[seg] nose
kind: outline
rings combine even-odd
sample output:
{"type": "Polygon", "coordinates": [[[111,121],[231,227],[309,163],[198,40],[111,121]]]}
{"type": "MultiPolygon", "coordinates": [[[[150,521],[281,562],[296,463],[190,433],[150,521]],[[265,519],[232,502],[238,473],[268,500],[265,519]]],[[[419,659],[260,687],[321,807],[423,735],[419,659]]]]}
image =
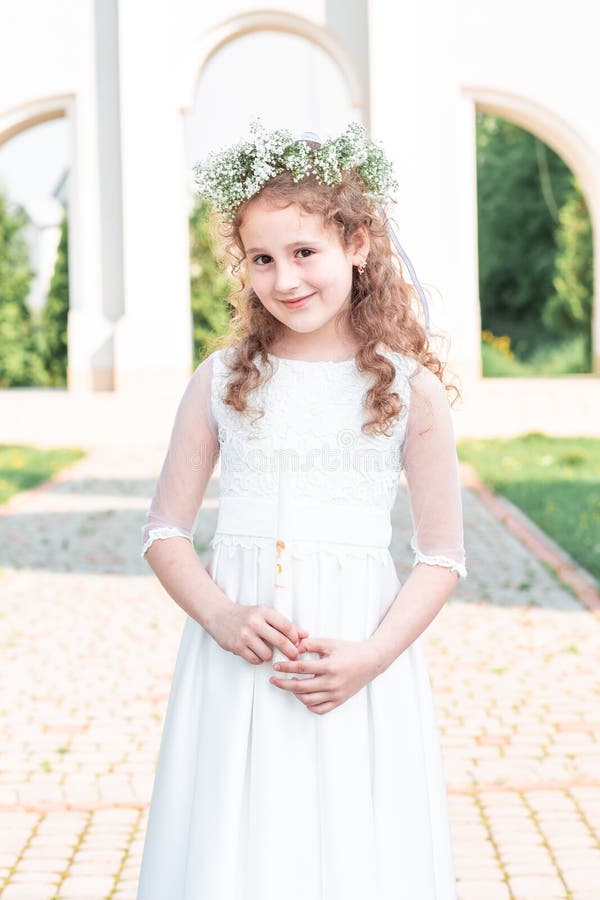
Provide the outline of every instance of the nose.
{"type": "Polygon", "coordinates": [[[276,262],[275,275],[274,290],[277,295],[285,299],[287,295],[291,294],[298,289],[299,282],[298,273],[293,263],[286,260],[276,262]]]}

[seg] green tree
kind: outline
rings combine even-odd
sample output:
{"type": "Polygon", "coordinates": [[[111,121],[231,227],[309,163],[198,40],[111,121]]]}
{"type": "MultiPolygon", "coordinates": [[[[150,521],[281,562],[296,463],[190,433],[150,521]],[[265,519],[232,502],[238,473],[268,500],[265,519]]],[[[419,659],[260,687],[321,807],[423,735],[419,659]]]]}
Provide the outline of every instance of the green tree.
{"type": "Polygon", "coordinates": [[[190,218],[190,245],[191,301],[193,332],[193,352],[196,366],[209,353],[210,341],[228,331],[232,308],[227,299],[234,285],[222,271],[214,255],[214,243],[210,227],[209,202],[197,197],[190,218]]]}
{"type": "Polygon", "coordinates": [[[554,260],[556,253],[555,233],[559,225],[558,210],[565,203],[570,187],[571,172],[559,156],[529,132],[501,118],[480,113],[477,117],[477,168],[480,294],[483,329],[512,336],[515,353],[524,359],[541,342],[548,340],[551,336],[542,319],[542,312],[553,289],[554,260]]]}
{"type": "Polygon", "coordinates": [[[48,374],[49,383],[56,386],[67,386],[67,330],[69,302],[68,255],[68,224],[66,213],[61,223],[61,230],[54,270],[47,298],[43,309],[41,322],[44,336],[43,359],[45,368],[48,374]]]}
{"type": "Polygon", "coordinates": [[[0,387],[26,386],[48,384],[41,355],[42,345],[41,333],[26,302],[35,273],[30,264],[27,244],[22,232],[27,224],[27,217],[23,208],[9,202],[4,192],[0,189],[0,387]]]}
{"type": "Polygon", "coordinates": [[[553,283],[555,291],[548,299],[543,311],[543,321],[548,329],[558,334],[584,333],[587,368],[591,368],[591,323],[594,287],[593,280],[593,245],[592,226],[587,206],[578,180],[572,174],[570,190],[559,212],[560,225],[556,237],[558,252],[555,259],[553,283]]]}

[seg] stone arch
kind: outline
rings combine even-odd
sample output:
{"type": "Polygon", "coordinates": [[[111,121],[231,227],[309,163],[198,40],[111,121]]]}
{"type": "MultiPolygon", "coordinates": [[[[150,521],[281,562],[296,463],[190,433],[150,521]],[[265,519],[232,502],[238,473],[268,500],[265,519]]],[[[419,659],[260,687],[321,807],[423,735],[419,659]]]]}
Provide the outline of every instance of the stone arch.
{"type": "MultiPolygon", "coordinates": [[[[46,122],[63,118],[73,123],[75,108],[75,97],[69,94],[36,98],[0,113],[0,147],[21,133],[46,122]]],[[[80,296],[77,289],[77,279],[73,276],[74,260],[78,260],[79,246],[79,230],[70,227],[68,231],[69,287],[69,314],[79,306],[80,296]]],[[[72,184],[68,204],[67,215],[70,225],[72,220],[73,188],[72,184]]],[[[68,352],[68,365],[71,357],[71,345],[69,341],[68,352]]],[[[70,138],[73,143],[73,127],[70,138]]]]}
{"type": "Polygon", "coordinates": [[[192,108],[200,77],[206,64],[224,45],[252,32],[263,31],[272,31],[297,35],[304,38],[322,49],[338,67],[346,83],[352,106],[363,112],[367,107],[367,100],[357,68],[352,58],[343,46],[328,29],[299,15],[273,10],[268,10],[237,15],[227,19],[205,33],[192,45],[177,74],[175,89],[178,110],[185,113],[192,108]]]}
{"type": "MultiPolygon", "coordinates": [[[[535,100],[519,93],[473,85],[462,86],[462,93],[471,100],[473,119],[477,110],[508,119],[535,135],[547,144],[564,159],[579,180],[585,195],[592,223],[594,248],[593,263],[595,272],[600,271],[600,165],[595,152],[580,133],[560,114],[535,100]]],[[[596,277],[594,281],[594,292],[592,318],[592,373],[600,376],[600,280],[596,277]]]]}
{"type": "Polygon", "coordinates": [[[65,117],[70,118],[74,98],[70,95],[59,95],[53,97],[39,98],[15,108],[0,113],[0,146],[23,131],[47,121],[65,117]]]}
{"type": "MultiPolygon", "coordinates": [[[[122,241],[120,211],[120,162],[115,155],[103,154],[113,179],[106,179],[106,171],[99,171],[94,156],[81,138],[85,122],[94,121],[87,105],[78,104],[78,94],[67,93],[33,98],[0,114],[0,144],[31,127],[53,119],[64,118],[70,122],[71,160],[72,164],[67,213],[69,221],[68,251],[69,261],[68,363],[67,376],[69,390],[112,390],[115,386],[114,338],[115,324],[123,314],[123,294],[121,276],[122,241]],[[110,211],[116,210],[118,226],[105,227],[109,218],[102,206],[102,197],[109,203],[117,199],[110,211]],[[116,184],[118,190],[108,190],[116,184]]],[[[114,137],[115,131],[107,128],[98,132],[114,137]]]]}

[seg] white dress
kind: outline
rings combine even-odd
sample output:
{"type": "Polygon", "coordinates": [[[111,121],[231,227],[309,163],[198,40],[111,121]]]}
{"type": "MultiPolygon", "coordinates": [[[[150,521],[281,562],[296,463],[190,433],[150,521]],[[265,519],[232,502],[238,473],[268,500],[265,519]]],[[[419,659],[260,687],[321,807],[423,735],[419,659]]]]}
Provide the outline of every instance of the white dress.
{"type": "MultiPolygon", "coordinates": [[[[270,684],[273,659],[256,665],[224,649],[189,615],[183,628],[163,728],[138,887],[138,900],[456,900],[455,878],[438,728],[423,651],[418,638],[383,671],[344,703],[321,715],[311,711],[292,693],[270,684]]],[[[180,402],[167,452],[143,530],[144,554],[153,541],[180,535],[192,539],[196,517],[217,458],[221,460],[219,511],[207,572],[233,603],[276,605],[310,636],[362,641],[370,638],[402,587],[389,548],[392,531],[390,518],[401,470],[405,470],[411,505],[413,562],[451,567],[460,578],[466,576],[460,484],[454,434],[445,388],[434,374],[409,357],[380,347],[395,368],[394,389],[406,405],[388,436],[361,433],[364,395],[372,380],[352,360],[316,362],[269,357],[269,381],[249,396],[250,406],[266,413],[255,421],[222,402],[229,349],[214,352],[195,370],[180,402]],[[287,592],[274,589],[277,530],[285,526],[290,578],[287,592]],[[286,525],[281,524],[281,479],[286,477],[286,525]]]]}

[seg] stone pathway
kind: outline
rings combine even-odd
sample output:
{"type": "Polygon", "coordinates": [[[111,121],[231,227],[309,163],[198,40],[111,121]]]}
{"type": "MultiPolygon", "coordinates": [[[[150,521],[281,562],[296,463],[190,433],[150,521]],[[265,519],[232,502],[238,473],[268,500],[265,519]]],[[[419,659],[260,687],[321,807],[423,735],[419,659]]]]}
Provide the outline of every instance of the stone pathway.
{"type": "MultiPolygon", "coordinates": [[[[14,499],[0,516],[0,640],[3,664],[0,688],[0,896],[6,900],[135,898],[148,807],[170,681],[185,613],[168,597],[140,555],[140,529],[164,450],[103,447],[77,463],[53,483],[14,499]]],[[[463,495],[469,574],[423,637],[439,718],[448,788],[460,900],[597,900],[600,893],[600,620],[557,582],[548,568],[533,557],[466,486],[463,495]]],[[[393,551],[401,578],[409,573],[409,514],[403,487],[396,506],[393,551]]],[[[201,516],[200,552],[204,555],[215,524],[218,489],[216,476],[209,485],[201,516]]]]}

